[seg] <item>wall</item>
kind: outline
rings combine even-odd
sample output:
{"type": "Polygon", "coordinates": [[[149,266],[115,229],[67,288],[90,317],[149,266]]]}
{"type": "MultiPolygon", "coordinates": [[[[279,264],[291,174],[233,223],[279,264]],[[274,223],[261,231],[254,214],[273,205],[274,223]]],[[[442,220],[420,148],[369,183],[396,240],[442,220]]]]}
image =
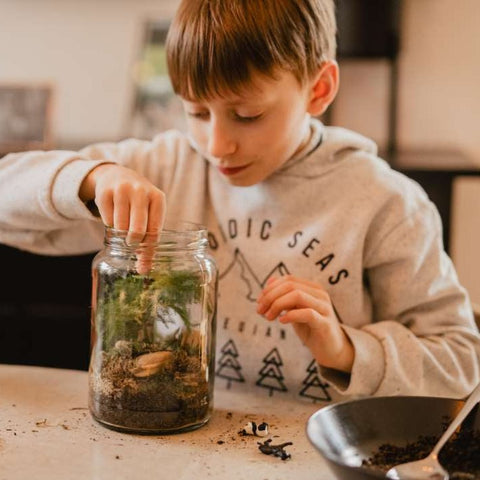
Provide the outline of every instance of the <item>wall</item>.
{"type": "MultiPolygon", "coordinates": [[[[99,2],[91,0],[80,2],[72,0],[0,0],[0,80],[50,80],[58,86],[54,128],[61,143],[120,138],[128,132],[128,119],[132,100],[134,63],[142,37],[142,22],[148,18],[170,18],[177,4],[177,0],[106,0],[99,2]]],[[[480,17],[480,2],[475,0],[405,0],[402,49],[400,68],[399,142],[401,148],[427,148],[450,147],[460,149],[480,164],[480,137],[476,134],[480,105],[476,81],[480,76],[480,57],[479,38],[475,33],[475,18],[480,17]]],[[[360,131],[384,144],[386,135],[386,105],[389,69],[385,62],[346,62],[342,71],[342,85],[335,112],[336,122],[360,131]]]]}
{"type": "MultiPolygon", "coordinates": [[[[148,18],[170,18],[179,0],[5,0],[0,0],[0,81],[9,80],[27,81],[50,80],[58,86],[54,128],[60,143],[77,143],[99,139],[116,139],[127,134],[129,113],[132,101],[134,63],[142,38],[142,22],[148,18]]],[[[480,37],[477,33],[477,21],[480,16],[480,0],[405,0],[402,34],[402,50],[400,65],[399,144],[401,148],[458,148],[480,165],[480,137],[477,133],[480,116],[480,95],[477,88],[480,75],[480,37]]],[[[386,106],[389,66],[384,62],[346,62],[342,67],[342,86],[335,110],[335,121],[374,138],[381,144],[385,143],[387,118],[386,106]]]]}
{"type": "Polygon", "coordinates": [[[400,142],[407,147],[421,145],[457,148],[465,152],[480,165],[480,137],[476,132],[480,119],[480,94],[478,88],[478,79],[480,79],[480,37],[478,33],[478,22],[480,18],[480,2],[476,0],[410,0],[407,4],[404,29],[404,41],[405,54],[402,58],[401,68],[400,137],[400,142]]]}
{"type": "Polygon", "coordinates": [[[65,144],[102,139],[117,139],[125,134],[132,102],[134,64],[142,39],[142,27],[145,20],[154,18],[171,18],[177,4],[174,0],[49,0],[0,0],[0,81],[52,81],[57,89],[54,116],[54,131],[59,142],[65,144]]]}
{"type": "Polygon", "coordinates": [[[480,283],[479,279],[480,265],[480,215],[478,215],[478,210],[480,195],[480,177],[464,177],[460,176],[455,181],[453,187],[452,232],[455,232],[451,239],[451,252],[460,281],[468,290],[472,301],[478,305],[480,310],[480,283]]]}
{"type": "MultiPolygon", "coordinates": [[[[447,149],[460,150],[473,162],[480,165],[480,137],[477,133],[477,126],[480,121],[480,94],[478,90],[478,80],[480,76],[480,37],[477,32],[480,15],[480,0],[404,0],[402,27],[401,53],[399,61],[399,91],[398,142],[401,149],[447,149]]],[[[336,108],[335,120],[378,140],[383,144],[386,136],[387,114],[385,107],[387,101],[389,68],[387,62],[358,62],[350,61],[343,64],[341,89],[336,108]]]]}

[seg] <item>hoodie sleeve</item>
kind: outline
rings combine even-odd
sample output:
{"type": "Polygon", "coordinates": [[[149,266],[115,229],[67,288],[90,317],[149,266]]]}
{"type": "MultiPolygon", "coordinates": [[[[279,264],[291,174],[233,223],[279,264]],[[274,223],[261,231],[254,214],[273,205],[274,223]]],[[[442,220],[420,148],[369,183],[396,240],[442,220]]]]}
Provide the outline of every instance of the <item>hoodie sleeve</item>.
{"type": "Polygon", "coordinates": [[[366,277],[374,304],[373,322],[360,329],[343,326],[344,330],[353,343],[356,355],[351,376],[322,368],[322,374],[342,393],[350,395],[430,395],[461,398],[470,393],[479,381],[480,338],[466,291],[460,286],[451,261],[443,250],[441,223],[438,212],[429,202],[423,204],[411,215],[399,223],[369,248],[365,259],[366,277]]]}
{"type": "Polygon", "coordinates": [[[82,181],[92,169],[103,163],[118,163],[133,169],[146,176],[161,189],[165,189],[172,174],[177,134],[167,132],[150,142],[130,139],[119,143],[108,143],[92,145],[78,152],[62,151],[38,151],[10,154],[0,160],[0,242],[18,248],[41,254],[65,255],[91,252],[101,248],[103,236],[103,226],[99,218],[95,217],[80,199],[78,194],[82,181]]]}

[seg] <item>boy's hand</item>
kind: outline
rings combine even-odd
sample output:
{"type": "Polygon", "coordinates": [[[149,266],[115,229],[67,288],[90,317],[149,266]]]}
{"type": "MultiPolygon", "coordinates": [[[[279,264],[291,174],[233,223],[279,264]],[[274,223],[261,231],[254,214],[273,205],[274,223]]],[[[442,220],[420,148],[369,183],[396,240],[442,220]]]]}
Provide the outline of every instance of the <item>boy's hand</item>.
{"type": "Polygon", "coordinates": [[[79,195],[83,202],[94,200],[98,208],[103,223],[116,229],[129,231],[129,241],[141,241],[146,232],[157,232],[162,228],[165,216],[165,194],[144,177],[131,169],[115,164],[102,164],[91,171],[81,184],[79,195]]]}
{"type": "Polygon", "coordinates": [[[291,323],[299,337],[312,353],[319,364],[323,366],[351,373],[354,357],[354,349],[352,344],[341,327],[328,294],[319,284],[288,275],[268,280],[265,288],[257,300],[257,313],[261,314],[271,321],[278,317],[279,322],[284,324],[291,323]]]}

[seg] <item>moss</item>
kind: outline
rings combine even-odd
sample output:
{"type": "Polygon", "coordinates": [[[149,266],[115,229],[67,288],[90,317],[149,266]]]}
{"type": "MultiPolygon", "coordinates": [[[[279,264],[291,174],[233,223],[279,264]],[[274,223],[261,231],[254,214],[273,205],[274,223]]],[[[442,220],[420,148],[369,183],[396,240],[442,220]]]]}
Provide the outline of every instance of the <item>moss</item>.
{"type": "Polygon", "coordinates": [[[154,332],[154,323],[158,316],[158,308],[172,309],[181,317],[187,330],[191,330],[191,320],[188,314],[188,305],[201,301],[202,289],[202,283],[199,275],[186,271],[172,271],[154,272],[147,276],[140,275],[133,273],[127,273],[125,277],[119,277],[112,279],[100,279],[101,286],[98,293],[96,316],[97,333],[103,342],[102,349],[107,351],[113,348],[118,340],[126,339],[139,343],[155,343],[154,332]]]}

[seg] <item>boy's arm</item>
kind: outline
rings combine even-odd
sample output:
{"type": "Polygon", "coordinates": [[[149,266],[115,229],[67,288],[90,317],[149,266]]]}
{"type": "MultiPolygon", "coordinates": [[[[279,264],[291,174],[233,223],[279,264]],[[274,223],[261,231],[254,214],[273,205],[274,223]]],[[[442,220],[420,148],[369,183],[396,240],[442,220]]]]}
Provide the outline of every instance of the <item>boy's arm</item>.
{"type": "Polygon", "coordinates": [[[80,191],[83,183],[90,173],[106,163],[119,163],[149,177],[158,186],[166,185],[172,170],[172,152],[175,148],[175,138],[168,134],[166,139],[159,136],[152,142],[129,140],[115,144],[100,144],[91,146],[78,152],[53,151],[49,152],[27,152],[8,155],[0,160],[0,242],[37,253],[50,254],[72,254],[83,253],[97,250],[101,247],[103,235],[103,227],[98,218],[94,216],[80,197],[80,191]]]}
{"type": "Polygon", "coordinates": [[[34,151],[8,155],[0,160],[0,243],[42,254],[73,254],[84,253],[96,250],[101,246],[101,236],[95,234],[94,217],[80,200],[75,195],[75,190],[85,175],[102,162],[82,158],[77,152],[57,151],[44,152],[34,151]],[[74,230],[86,232],[75,235],[74,230]]]}
{"type": "Polygon", "coordinates": [[[329,369],[322,369],[322,374],[343,393],[355,395],[389,395],[393,394],[434,395],[452,397],[462,397],[468,394],[479,381],[480,336],[474,322],[472,311],[466,292],[459,284],[452,263],[443,250],[440,219],[435,209],[431,207],[416,212],[369,249],[366,259],[366,270],[374,307],[374,323],[359,329],[343,326],[355,349],[355,359],[350,377],[329,369]]]}

